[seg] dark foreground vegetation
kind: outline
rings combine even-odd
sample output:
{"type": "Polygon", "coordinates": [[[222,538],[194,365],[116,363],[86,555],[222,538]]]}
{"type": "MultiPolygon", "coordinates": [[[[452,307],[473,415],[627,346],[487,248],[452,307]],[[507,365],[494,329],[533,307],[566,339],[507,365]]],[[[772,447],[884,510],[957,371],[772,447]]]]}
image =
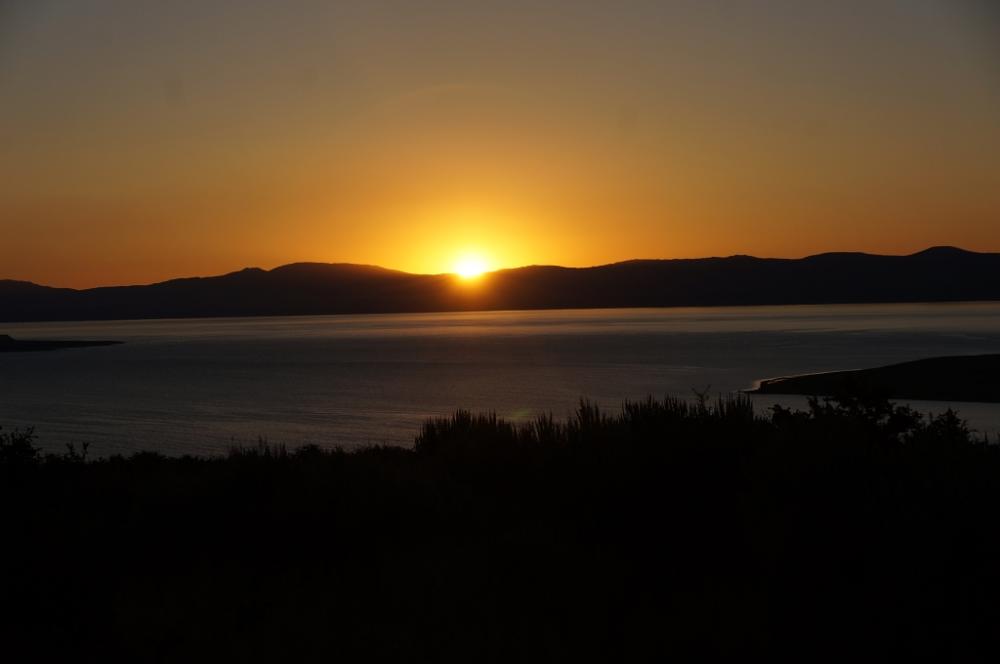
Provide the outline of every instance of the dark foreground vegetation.
{"type": "Polygon", "coordinates": [[[378,448],[352,452],[272,447],[233,451],[224,458],[168,458],[153,454],[88,461],[79,448],[57,456],[38,453],[31,432],[0,432],[0,507],[5,537],[0,593],[9,616],[2,624],[5,655],[27,651],[39,660],[57,653],[69,661],[128,659],[132,661],[445,661],[475,662],[676,659],[764,656],[805,661],[881,660],[995,661],[1000,613],[1000,449],[970,434],[953,412],[929,419],[883,401],[812,402],[810,411],[755,415],[748,400],[696,405],[673,400],[626,403],[619,415],[606,416],[587,403],[565,424],[546,417],[522,426],[464,412],[425,424],[414,449],[378,448]]]}
{"type": "Polygon", "coordinates": [[[819,373],[762,380],[752,393],[816,395],[859,394],[884,394],[895,399],[984,402],[995,403],[1000,402],[1000,355],[955,356],[924,359],[868,369],[819,373]]]}

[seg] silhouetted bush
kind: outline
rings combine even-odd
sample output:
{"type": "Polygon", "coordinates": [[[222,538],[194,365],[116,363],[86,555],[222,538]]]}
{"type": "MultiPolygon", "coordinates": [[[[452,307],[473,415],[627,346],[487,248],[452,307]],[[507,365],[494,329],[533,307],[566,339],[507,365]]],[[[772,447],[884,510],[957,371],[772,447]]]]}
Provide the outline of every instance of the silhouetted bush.
{"type": "Polygon", "coordinates": [[[4,466],[18,466],[35,464],[40,458],[41,450],[34,445],[35,436],[33,427],[23,430],[15,429],[6,433],[0,426],[0,463],[4,466]]]}
{"type": "Polygon", "coordinates": [[[5,533],[0,595],[16,617],[3,623],[5,653],[26,647],[38,659],[173,661],[327,661],[332,659],[417,661],[618,660],[763,656],[804,660],[886,659],[987,660],[996,652],[1000,486],[999,448],[973,435],[953,411],[930,418],[883,400],[811,401],[808,410],[756,413],[746,398],[687,401],[649,398],[608,414],[585,401],[566,422],[546,416],[521,424],[464,411],[425,423],[412,449],[378,447],[353,451],[261,444],[214,458],[170,457],[150,453],[86,461],[84,451],[42,456],[30,431],[0,434],[0,511],[5,533]]]}

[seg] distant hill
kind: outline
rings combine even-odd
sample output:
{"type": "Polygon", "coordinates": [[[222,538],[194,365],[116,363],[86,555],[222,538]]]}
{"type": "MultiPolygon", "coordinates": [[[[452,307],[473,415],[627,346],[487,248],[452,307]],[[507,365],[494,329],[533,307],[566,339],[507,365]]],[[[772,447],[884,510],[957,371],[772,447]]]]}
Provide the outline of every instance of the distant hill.
{"type": "Polygon", "coordinates": [[[489,273],[472,282],[464,282],[451,275],[417,275],[365,265],[298,263],[267,270],[251,268],[221,276],[179,279],[143,286],[104,287],[82,290],[50,288],[26,282],[0,280],[0,322],[22,321],[377,313],[512,309],[693,306],[1000,300],[1000,253],[976,253],[950,247],[936,247],[908,256],[885,256],[860,253],[827,253],[800,259],[762,259],[749,256],[672,260],[638,260],[587,268],[532,266],[489,273]]]}

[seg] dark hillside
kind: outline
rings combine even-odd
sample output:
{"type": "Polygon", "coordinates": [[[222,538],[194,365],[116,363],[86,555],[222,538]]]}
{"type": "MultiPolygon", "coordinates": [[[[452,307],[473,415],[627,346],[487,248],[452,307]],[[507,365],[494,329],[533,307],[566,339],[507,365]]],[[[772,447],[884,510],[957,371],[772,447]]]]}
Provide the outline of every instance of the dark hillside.
{"type": "Polygon", "coordinates": [[[535,266],[492,272],[465,284],[451,275],[416,275],[374,267],[345,264],[292,264],[268,271],[252,268],[216,277],[181,279],[144,286],[108,287],[85,290],[53,289],[20,282],[0,282],[0,321],[328,314],[560,308],[643,307],[989,300],[1000,300],[1000,254],[975,253],[942,246],[909,256],[880,256],[854,253],[826,254],[795,260],[739,256],[690,260],[639,260],[588,268],[535,266]]]}

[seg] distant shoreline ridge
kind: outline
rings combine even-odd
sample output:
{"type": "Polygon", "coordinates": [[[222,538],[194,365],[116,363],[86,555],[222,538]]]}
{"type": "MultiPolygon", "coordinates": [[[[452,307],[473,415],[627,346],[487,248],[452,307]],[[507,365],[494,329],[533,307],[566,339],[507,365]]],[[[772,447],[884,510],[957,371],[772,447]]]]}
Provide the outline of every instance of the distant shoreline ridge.
{"type": "Polygon", "coordinates": [[[512,310],[950,302],[1000,300],[1000,253],[976,253],[952,247],[934,247],[911,255],[891,256],[856,253],[826,253],[799,259],[758,258],[741,255],[724,258],[637,260],[585,268],[533,266],[489,272],[468,281],[451,274],[421,275],[364,265],[345,264],[295,263],[268,270],[249,268],[219,276],[176,279],[147,285],[102,287],[86,289],[53,288],[23,281],[0,280],[0,322],[228,317],[512,310]]]}

